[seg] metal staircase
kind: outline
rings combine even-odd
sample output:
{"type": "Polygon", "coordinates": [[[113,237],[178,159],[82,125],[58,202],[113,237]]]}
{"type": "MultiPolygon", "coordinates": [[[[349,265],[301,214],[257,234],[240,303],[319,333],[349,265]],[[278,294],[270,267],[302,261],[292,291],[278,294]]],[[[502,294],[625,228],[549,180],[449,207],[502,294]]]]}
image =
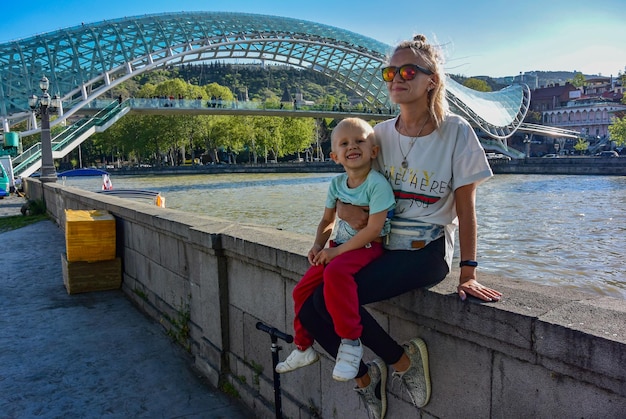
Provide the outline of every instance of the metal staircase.
{"type": "MultiPolygon", "coordinates": [[[[103,132],[125,115],[130,109],[127,101],[120,104],[118,101],[112,101],[110,104],[91,117],[86,117],[79,120],[69,126],[62,132],[52,139],[52,146],[53,158],[56,159],[64,157],[80,144],[92,135],[99,132],[103,132]]],[[[13,169],[15,176],[28,177],[41,168],[41,143],[37,143],[13,159],[13,169]]]]}

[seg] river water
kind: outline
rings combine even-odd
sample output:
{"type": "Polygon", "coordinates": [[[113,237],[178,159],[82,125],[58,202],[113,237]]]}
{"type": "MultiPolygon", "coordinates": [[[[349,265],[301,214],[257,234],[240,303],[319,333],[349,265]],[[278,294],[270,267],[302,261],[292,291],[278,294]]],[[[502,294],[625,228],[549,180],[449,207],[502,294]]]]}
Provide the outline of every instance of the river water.
{"type": "MultiPolygon", "coordinates": [[[[580,289],[588,292],[626,299],[626,177],[595,176],[497,175],[478,187],[477,208],[479,228],[478,255],[481,271],[548,285],[580,289]]],[[[226,219],[237,222],[269,226],[284,230],[312,235],[322,214],[327,186],[334,173],[289,174],[225,174],[158,176],[112,176],[114,189],[133,188],[159,191],[165,196],[167,207],[226,219]]],[[[64,184],[97,191],[101,185],[100,178],[66,178],[64,184]]]]}

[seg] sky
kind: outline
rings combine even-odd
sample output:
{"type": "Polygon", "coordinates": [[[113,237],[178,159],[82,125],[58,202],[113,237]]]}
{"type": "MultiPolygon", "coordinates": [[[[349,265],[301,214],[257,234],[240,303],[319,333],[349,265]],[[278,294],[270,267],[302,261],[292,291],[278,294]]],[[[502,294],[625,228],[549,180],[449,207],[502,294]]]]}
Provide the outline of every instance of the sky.
{"type": "Polygon", "coordinates": [[[512,2],[508,0],[440,0],[434,1],[408,0],[404,1],[364,0],[267,1],[261,0],[213,1],[209,0],[63,0],[32,3],[12,1],[3,2],[3,21],[0,27],[0,43],[60,29],[105,20],[156,13],[204,11],[244,12],[295,18],[317,22],[352,31],[391,45],[420,33],[443,47],[446,72],[470,77],[484,75],[493,77],[514,76],[521,72],[542,71],[576,71],[588,75],[615,76],[626,69],[626,21],[624,17],[624,0],[599,0],[592,2],[577,0],[529,0],[512,2]]]}

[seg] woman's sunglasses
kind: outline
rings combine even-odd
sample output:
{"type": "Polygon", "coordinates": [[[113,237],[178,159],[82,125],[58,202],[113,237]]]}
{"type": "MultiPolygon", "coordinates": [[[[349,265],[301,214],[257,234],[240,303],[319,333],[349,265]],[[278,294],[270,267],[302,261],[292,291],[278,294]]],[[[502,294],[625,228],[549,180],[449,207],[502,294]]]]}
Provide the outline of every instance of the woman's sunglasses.
{"type": "Polygon", "coordinates": [[[408,81],[413,80],[417,76],[418,72],[428,75],[432,75],[434,73],[432,71],[426,68],[417,65],[411,64],[405,64],[400,67],[390,66],[382,68],[382,77],[385,82],[389,82],[393,81],[395,77],[398,73],[403,80],[408,81]]]}

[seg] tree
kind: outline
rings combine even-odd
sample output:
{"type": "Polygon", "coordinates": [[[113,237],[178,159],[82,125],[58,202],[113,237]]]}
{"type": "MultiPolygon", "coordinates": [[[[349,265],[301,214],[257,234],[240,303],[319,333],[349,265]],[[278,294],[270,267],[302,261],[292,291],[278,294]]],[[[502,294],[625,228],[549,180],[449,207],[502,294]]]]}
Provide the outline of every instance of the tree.
{"type": "Polygon", "coordinates": [[[578,151],[580,154],[584,154],[588,149],[590,143],[581,138],[577,138],[577,143],[573,146],[574,150],[578,151]]]}
{"type": "Polygon", "coordinates": [[[136,97],[141,98],[152,98],[156,97],[156,86],[150,83],[146,83],[135,93],[136,97]]]}
{"type": "Polygon", "coordinates": [[[583,74],[581,73],[575,73],[575,74],[571,80],[568,80],[572,85],[578,88],[580,88],[586,85],[586,80],[583,74]]]}
{"type": "Polygon", "coordinates": [[[280,102],[280,98],[271,90],[267,88],[261,88],[258,92],[258,93],[252,96],[253,99],[257,99],[266,102],[273,102],[278,103],[280,102]]]}
{"type": "Polygon", "coordinates": [[[280,118],[276,117],[263,116],[254,118],[254,130],[255,146],[265,158],[265,162],[267,163],[270,151],[273,155],[273,160],[277,159],[281,153],[283,146],[282,124],[280,122],[280,118]]]}
{"type": "Polygon", "coordinates": [[[205,90],[197,86],[191,84],[179,78],[174,78],[176,79],[167,80],[156,85],[155,92],[155,96],[161,96],[177,98],[195,99],[204,95],[205,90]]]}
{"type": "Polygon", "coordinates": [[[528,110],[523,122],[536,124],[541,124],[542,120],[542,116],[540,112],[531,110],[528,110]]]}
{"type": "Polygon", "coordinates": [[[203,86],[207,98],[220,98],[226,101],[230,101],[234,100],[234,95],[228,87],[222,86],[216,83],[210,83],[210,84],[203,86]]]}
{"type": "Polygon", "coordinates": [[[611,140],[616,143],[617,147],[626,144],[626,117],[622,118],[614,118],[612,124],[608,128],[610,135],[611,140]]]}
{"type": "Polygon", "coordinates": [[[486,81],[480,79],[474,78],[468,78],[463,84],[464,86],[474,90],[484,92],[488,92],[492,91],[491,87],[488,85],[486,81]]]}
{"type": "MultiPolygon", "coordinates": [[[[105,159],[115,154],[123,154],[122,158],[160,164],[166,159],[168,164],[180,164],[190,157],[194,159],[204,154],[206,160],[218,162],[225,156],[218,151],[227,152],[230,158],[246,150],[255,161],[259,155],[274,159],[302,152],[315,142],[315,120],[308,118],[294,118],[274,117],[183,115],[127,115],[105,132],[94,136],[92,153],[94,158],[105,159]]],[[[329,84],[326,76],[317,75],[310,71],[292,69],[287,66],[269,70],[260,67],[246,68],[217,63],[210,66],[212,74],[218,76],[215,80],[228,81],[230,86],[238,92],[250,90],[258,100],[263,99],[265,108],[280,108],[280,99],[276,92],[284,90],[293,91],[304,88],[311,98],[339,106],[348,103],[348,97],[340,84],[329,84]],[[325,84],[321,86],[307,78],[323,79],[325,84]],[[245,77],[240,77],[240,72],[245,73],[245,77]]],[[[169,70],[157,70],[137,77],[132,85],[120,85],[120,94],[142,98],[166,97],[209,100],[214,99],[228,102],[234,100],[235,96],[229,87],[219,84],[206,75],[208,66],[183,66],[169,70]],[[197,82],[209,83],[200,87],[178,76],[197,82]]]]}
{"type": "Polygon", "coordinates": [[[311,118],[298,118],[291,117],[287,118],[281,118],[281,124],[283,125],[284,139],[283,155],[288,154],[298,153],[310,147],[314,140],[315,124],[315,120],[311,118]]]}

